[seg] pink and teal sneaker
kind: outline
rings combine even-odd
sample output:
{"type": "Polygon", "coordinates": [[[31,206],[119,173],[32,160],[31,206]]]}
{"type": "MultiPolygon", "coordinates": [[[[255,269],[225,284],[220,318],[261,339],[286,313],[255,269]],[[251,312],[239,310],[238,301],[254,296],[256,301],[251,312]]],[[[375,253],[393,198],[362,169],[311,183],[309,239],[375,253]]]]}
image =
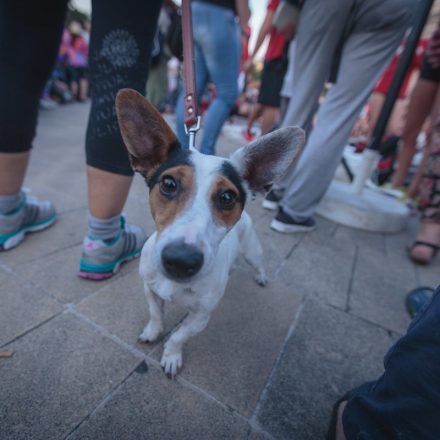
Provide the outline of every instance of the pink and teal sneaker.
{"type": "Polygon", "coordinates": [[[146,240],[147,236],[141,227],[134,225],[126,224],[123,216],[121,216],[121,228],[117,237],[111,240],[102,240],[87,236],[84,240],[83,245],[83,249],[78,276],[82,278],[98,281],[104,280],[113,276],[118,270],[121,264],[139,256],[146,240]]]}

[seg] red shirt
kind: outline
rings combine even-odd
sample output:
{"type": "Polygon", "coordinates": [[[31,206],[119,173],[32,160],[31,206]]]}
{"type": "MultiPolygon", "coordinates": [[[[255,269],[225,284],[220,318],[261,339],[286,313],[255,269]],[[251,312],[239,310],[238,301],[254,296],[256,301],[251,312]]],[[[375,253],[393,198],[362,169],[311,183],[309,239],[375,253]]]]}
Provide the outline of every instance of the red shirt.
{"type": "MultiPolygon", "coordinates": [[[[286,40],[282,34],[276,30],[276,28],[272,26],[270,33],[270,38],[269,42],[265,56],[266,61],[272,60],[280,57],[284,55],[284,51],[286,40]]],[[[275,12],[281,0],[269,0],[268,6],[266,10],[275,12]]]]}
{"type": "MultiPolygon", "coordinates": [[[[399,98],[403,99],[407,96],[409,83],[413,72],[421,69],[423,56],[428,44],[428,39],[420,39],[419,41],[412,60],[399,92],[399,98]]],[[[374,92],[380,93],[386,95],[389,89],[399,62],[406,43],[403,40],[396,52],[396,53],[379,81],[374,88],[374,92]]]]}

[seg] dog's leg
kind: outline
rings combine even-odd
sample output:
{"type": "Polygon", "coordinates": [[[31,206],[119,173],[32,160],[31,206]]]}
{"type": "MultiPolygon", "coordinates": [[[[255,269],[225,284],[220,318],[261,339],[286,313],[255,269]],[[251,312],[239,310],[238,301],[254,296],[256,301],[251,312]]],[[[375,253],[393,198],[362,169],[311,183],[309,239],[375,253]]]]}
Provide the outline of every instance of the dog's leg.
{"type": "Polygon", "coordinates": [[[145,293],[148,303],[149,307],[150,319],[139,338],[140,341],[146,343],[155,341],[163,330],[163,300],[159,297],[145,284],[145,293]]]}
{"type": "Polygon", "coordinates": [[[249,216],[246,216],[244,224],[244,228],[241,235],[242,252],[245,259],[256,271],[255,280],[260,286],[265,286],[267,283],[267,278],[263,262],[263,252],[261,244],[257,235],[253,227],[252,222],[249,216]]]}
{"type": "Polygon", "coordinates": [[[169,378],[173,378],[181,367],[182,365],[182,352],[183,344],[192,336],[202,331],[206,326],[210,318],[210,314],[203,312],[190,312],[179,328],[174,332],[164,346],[164,351],[161,360],[161,366],[169,378]]]}

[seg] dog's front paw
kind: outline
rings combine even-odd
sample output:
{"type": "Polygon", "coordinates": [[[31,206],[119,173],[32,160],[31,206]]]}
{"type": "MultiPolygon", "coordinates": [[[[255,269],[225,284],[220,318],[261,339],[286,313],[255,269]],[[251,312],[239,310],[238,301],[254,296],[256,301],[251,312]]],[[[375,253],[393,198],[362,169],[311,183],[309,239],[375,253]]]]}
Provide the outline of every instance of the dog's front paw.
{"type": "Polygon", "coordinates": [[[268,282],[266,274],[263,272],[259,272],[254,278],[257,284],[263,287],[266,286],[267,282],[268,282]]]}
{"type": "Polygon", "coordinates": [[[144,329],[142,333],[139,337],[139,341],[144,343],[148,343],[156,341],[162,331],[162,328],[156,324],[150,321],[144,329]]]}
{"type": "Polygon", "coordinates": [[[170,353],[165,349],[161,359],[160,363],[164,372],[169,379],[173,379],[178,372],[182,366],[182,352],[176,352],[170,353]]]}

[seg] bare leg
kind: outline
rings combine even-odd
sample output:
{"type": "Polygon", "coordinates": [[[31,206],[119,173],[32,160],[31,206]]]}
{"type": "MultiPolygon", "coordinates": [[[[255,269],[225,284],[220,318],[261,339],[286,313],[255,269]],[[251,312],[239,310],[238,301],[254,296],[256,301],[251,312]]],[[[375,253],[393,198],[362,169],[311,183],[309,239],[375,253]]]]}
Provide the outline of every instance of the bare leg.
{"type": "Polygon", "coordinates": [[[425,120],[428,116],[434,103],[438,87],[436,83],[428,80],[420,79],[416,85],[411,96],[408,109],[408,116],[404,130],[401,137],[397,168],[393,175],[391,183],[394,188],[403,186],[405,181],[406,176],[416,149],[416,143],[417,137],[425,120]]]}
{"type": "Polygon", "coordinates": [[[145,287],[145,293],[148,303],[149,307],[150,319],[147,325],[144,329],[142,333],[139,337],[139,341],[147,343],[150,342],[154,342],[163,331],[163,300],[155,294],[151,290],[146,284],[145,287]]]}
{"type": "Polygon", "coordinates": [[[18,193],[22,187],[30,155],[30,151],[25,152],[15,153],[0,153],[0,195],[12,195],[18,193]]]}
{"type": "Polygon", "coordinates": [[[182,352],[183,344],[192,336],[202,331],[206,326],[210,318],[210,314],[206,312],[190,312],[179,328],[171,336],[164,346],[164,352],[161,359],[161,365],[169,378],[171,378],[175,376],[182,365],[182,352]]]}
{"type": "Polygon", "coordinates": [[[251,112],[251,113],[248,118],[247,125],[247,130],[250,131],[254,123],[261,115],[263,111],[263,105],[259,103],[256,103],[251,112]]]}
{"type": "Polygon", "coordinates": [[[368,132],[367,137],[370,138],[376,124],[385,99],[385,96],[381,93],[373,92],[369,100],[370,109],[368,121],[368,132]]]}
{"type": "Polygon", "coordinates": [[[279,117],[279,108],[277,107],[268,106],[264,106],[264,111],[263,109],[261,128],[261,134],[266,134],[273,126],[278,119],[279,117]]]}
{"type": "Polygon", "coordinates": [[[85,78],[81,78],[79,84],[79,98],[81,101],[85,101],[87,99],[88,95],[88,80],[85,78]]]}
{"type": "Polygon", "coordinates": [[[95,217],[99,219],[107,219],[115,216],[121,213],[127,198],[133,177],[116,174],[104,171],[87,165],[88,187],[89,212],[95,217]]]}

